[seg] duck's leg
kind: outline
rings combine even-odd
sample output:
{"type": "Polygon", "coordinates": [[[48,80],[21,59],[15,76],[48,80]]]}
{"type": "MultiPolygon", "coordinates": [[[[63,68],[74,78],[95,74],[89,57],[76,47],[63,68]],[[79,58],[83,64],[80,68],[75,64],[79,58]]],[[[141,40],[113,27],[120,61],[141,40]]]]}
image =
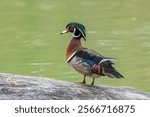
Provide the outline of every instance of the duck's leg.
{"type": "Polygon", "coordinates": [[[94,85],[95,79],[94,77],[91,84],[92,85],[94,85]]]}
{"type": "Polygon", "coordinates": [[[86,84],[86,76],[85,74],[82,82],[80,83],[85,84],[86,84]]]}

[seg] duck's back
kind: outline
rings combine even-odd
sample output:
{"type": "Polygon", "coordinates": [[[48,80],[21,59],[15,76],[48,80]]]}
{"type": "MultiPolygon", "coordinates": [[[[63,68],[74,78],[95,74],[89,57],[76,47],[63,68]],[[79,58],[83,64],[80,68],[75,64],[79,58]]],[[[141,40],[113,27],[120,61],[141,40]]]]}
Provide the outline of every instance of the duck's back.
{"type": "Polygon", "coordinates": [[[74,52],[67,61],[70,66],[80,73],[84,75],[90,76],[92,77],[96,77],[105,76],[105,75],[109,77],[114,77],[118,78],[123,77],[122,75],[117,72],[117,70],[111,65],[113,64],[111,60],[115,59],[116,58],[105,57],[98,53],[92,50],[85,48],[82,49],[74,52]]]}

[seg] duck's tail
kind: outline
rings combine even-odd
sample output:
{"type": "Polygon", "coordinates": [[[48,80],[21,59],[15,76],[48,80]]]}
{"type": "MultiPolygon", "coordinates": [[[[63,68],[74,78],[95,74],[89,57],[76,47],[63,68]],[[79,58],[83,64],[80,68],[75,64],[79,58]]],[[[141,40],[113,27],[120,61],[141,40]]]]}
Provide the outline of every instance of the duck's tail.
{"type": "Polygon", "coordinates": [[[122,76],[112,65],[112,63],[106,62],[103,64],[102,63],[103,68],[102,66],[103,70],[104,71],[102,71],[104,75],[109,77],[112,78],[123,78],[123,74],[122,76]]]}

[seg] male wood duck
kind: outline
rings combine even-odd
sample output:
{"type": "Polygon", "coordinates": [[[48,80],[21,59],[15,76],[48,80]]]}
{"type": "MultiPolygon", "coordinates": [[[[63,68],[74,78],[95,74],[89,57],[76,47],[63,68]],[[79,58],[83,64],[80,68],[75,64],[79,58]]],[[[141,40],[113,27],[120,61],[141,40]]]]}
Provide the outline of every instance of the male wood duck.
{"type": "Polygon", "coordinates": [[[69,65],[70,66],[78,72],[84,75],[82,83],[85,84],[86,84],[86,76],[89,76],[93,78],[91,85],[94,85],[95,79],[101,76],[107,76],[111,78],[123,78],[123,76],[112,66],[113,64],[112,60],[116,59],[117,58],[112,58],[103,56],[95,51],[87,48],[84,48],[81,43],[81,39],[83,38],[86,42],[86,36],[85,29],[84,25],[81,24],[76,22],[70,22],[72,23],[68,23],[65,30],[60,33],[63,34],[70,32],[71,34],[72,32],[72,38],[66,49],[66,60],[69,65]]]}

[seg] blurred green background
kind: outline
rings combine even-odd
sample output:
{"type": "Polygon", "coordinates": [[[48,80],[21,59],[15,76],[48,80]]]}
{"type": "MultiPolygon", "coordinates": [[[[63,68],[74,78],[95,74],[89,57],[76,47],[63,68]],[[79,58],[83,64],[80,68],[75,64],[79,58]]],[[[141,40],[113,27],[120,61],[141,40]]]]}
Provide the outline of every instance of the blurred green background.
{"type": "MultiPolygon", "coordinates": [[[[22,75],[41,76],[53,78],[73,82],[82,80],[82,76],[69,68],[65,61],[65,49],[71,38],[71,34],[60,35],[60,32],[65,29],[66,24],[69,22],[74,21],[82,23],[86,26],[87,34],[87,42],[82,41],[82,44],[86,47],[93,49],[106,56],[119,58],[115,63],[115,67],[123,74],[125,78],[120,80],[103,77],[96,80],[96,85],[125,86],[133,87],[146,92],[150,92],[150,12],[150,0],[0,0],[0,72],[20,74],[22,75]]],[[[89,79],[88,84],[93,79],[89,79]]]]}

